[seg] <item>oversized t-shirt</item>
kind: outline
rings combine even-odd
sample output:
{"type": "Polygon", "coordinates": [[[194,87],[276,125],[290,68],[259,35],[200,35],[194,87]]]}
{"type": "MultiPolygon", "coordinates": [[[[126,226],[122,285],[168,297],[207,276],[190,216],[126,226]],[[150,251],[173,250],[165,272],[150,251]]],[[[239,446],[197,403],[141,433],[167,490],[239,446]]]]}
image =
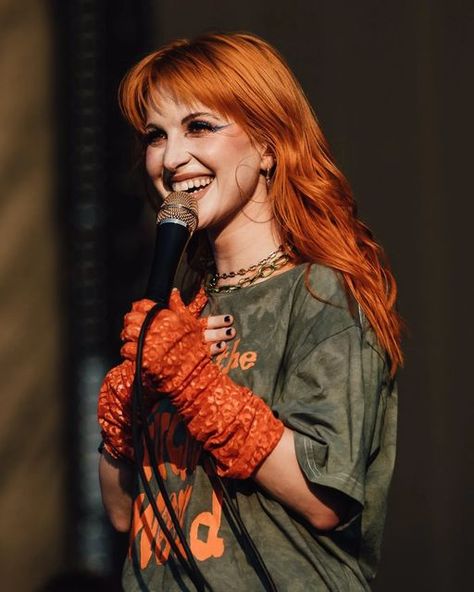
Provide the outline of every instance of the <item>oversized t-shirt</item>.
{"type": "MultiPolygon", "coordinates": [[[[356,315],[350,312],[341,277],[330,268],[315,264],[310,267],[309,282],[314,297],[305,284],[306,265],[300,265],[260,283],[232,292],[211,295],[203,314],[233,314],[236,336],[214,362],[237,383],[251,388],[294,433],[298,463],[309,482],[342,491],[349,499],[350,512],[342,524],[330,532],[321,532],[258,487],[252,479],[226,481],[236,506],[279,591],[291,592],[368,590],[378,562],[388,489],[394,465],[396,432],[396,388],[389,375],[388,360],[359,309],[355,306],[356,315]]],[[[266,589],[241,545],[235,525],[223,510],[221,491],[209,474],[210,468],[200,444],[192,439],[169,399],[159,397],[149,420],[160,471],[194,557],[203,575],[214,591],[258,591],[266,589]]],[[[139,491],[134,503],[129,553],[123,571],[124,591],[148,590],[169,592],[195,589],[177,561],[157,523],[146,497],[139,491]]],[[[173,528],[149,466],[144,466],[158,506],[175,536],[173,528]]]]}

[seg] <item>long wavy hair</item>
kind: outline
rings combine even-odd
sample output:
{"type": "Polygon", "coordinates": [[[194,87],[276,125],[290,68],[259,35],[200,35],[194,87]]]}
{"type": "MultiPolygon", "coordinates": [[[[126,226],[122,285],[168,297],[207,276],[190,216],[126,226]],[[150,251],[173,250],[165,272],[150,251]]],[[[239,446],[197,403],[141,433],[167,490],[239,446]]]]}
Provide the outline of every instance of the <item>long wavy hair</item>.
{"type": "Polygon", "coordinates": [[[235,33],[231,34],[207,34],[192,40],[176,40],[145,57],[131,69],[122,81],[119,92],[120,105],[126,118],[140,135],[144,133],[147,107],[153,102],[152,92],[158,89],[189,105],[199,102],[237,122],[256,143],[267,146],[275,161],[269,192],[275,221],[283,242],[291,247],[296,262],[315,262],[329,266],[341,273],[347,293],[359,303],[379,341],[390,357],[392,377],[403,360],[401,345],[401,320],[395,308],[397,290],[395,280],[381,248],[366,225],[357,216],[357,208],[349,184],[334,162],[327,143],[305,94],[284,60],[272,46],[252,34],[235,33]]]}

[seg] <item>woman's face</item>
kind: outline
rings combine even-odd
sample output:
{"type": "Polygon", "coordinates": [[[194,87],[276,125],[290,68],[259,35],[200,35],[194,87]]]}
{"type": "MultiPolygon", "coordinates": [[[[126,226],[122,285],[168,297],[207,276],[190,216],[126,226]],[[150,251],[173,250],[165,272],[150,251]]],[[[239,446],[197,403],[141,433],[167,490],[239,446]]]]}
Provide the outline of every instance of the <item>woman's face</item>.
{"type": "Polygon", "coordinates": [[[264,155],[264,148],[257,147],[239,125],[200,103],[189,107],[165,95],[159,97],[159,111],[150,106],[148,110],[145,135],[146,143],[146,169],[155,186],[163,197],[173,191],[185,191],[194,194],[198,202],[199,227],[217,231],[237,222],[240,217],[246,217],[242,210],[252,199],[257,203],[265,203],[267,196],[265,179],[261,172],[271,165],[271,157],[264,155]]]}

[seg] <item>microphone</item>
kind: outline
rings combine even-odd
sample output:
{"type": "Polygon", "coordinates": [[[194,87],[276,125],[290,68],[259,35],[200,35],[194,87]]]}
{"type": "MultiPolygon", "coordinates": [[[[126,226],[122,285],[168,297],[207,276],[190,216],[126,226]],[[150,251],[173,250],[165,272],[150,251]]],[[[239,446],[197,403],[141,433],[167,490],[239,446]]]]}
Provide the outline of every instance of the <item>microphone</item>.
{"type": "Polygon", "coordinates": [[[141,328],[137,344],[136,368],[132,401],[132,438],[139,478],[156,520],[183,568],[195,585],[197,590],[205,590],[204,579],[192,555],[159,469],[153,440],[145,421],[146,413],[144,403],[142,376],[143,350],[146,333],[157,311],[167,307],[177,267],[189,239],[197,226],[198,219],[197,202],[195,197],[184,192],[176,192],[168,195],[158,212],[156,222],[156,236],[154,254],[145,296],[157,303],[148,312],[141,328]],[[143,466],[144,446],[151,461],[150,465],[182,548],[185,553],[184,557],[175,539],[175,535],[170,530],[170,525],[164,520],[162,512],[158,507],[143,466]]]}
{"type": "Polygon", "coordinates": [[[197,200],[191,195],[185,192],[176,192],[168,194],[158,212],[156,223],[156,234],[154,254],[147,288],[145,297],[156,302],[163,308],[168,307],[169,298],[173,285],[174,277],[181,258],[187,244],[198,223],[198,215],[197,200]]]}

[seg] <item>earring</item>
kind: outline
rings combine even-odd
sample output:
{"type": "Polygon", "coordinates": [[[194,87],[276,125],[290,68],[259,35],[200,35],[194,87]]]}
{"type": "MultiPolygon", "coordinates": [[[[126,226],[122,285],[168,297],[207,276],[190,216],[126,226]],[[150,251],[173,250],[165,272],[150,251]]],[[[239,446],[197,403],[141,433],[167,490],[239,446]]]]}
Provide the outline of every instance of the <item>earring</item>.
{"type": "Polygon", "coordinates": [[[265,178],[267,187],[269,187],[271,179],[270,178],[270,167],[266,169],[266,171],[265,178]]]}

